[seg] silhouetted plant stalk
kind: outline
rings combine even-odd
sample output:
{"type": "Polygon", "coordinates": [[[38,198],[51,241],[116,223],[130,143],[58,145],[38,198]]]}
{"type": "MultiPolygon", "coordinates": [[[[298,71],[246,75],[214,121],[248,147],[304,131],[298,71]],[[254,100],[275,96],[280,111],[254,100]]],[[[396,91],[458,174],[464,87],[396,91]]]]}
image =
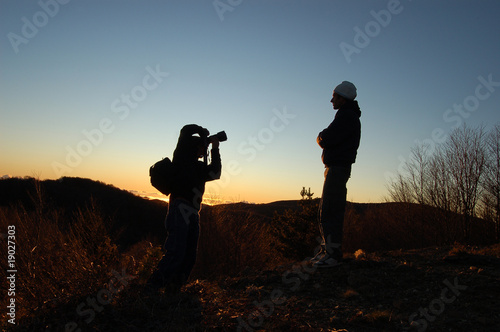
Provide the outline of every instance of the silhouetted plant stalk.
{"type": "Polygon", "coordinates": [[[301,196],[303,200],[305,199],[312,200],[314,193],[311,193],[311,191],[310,186],[307,191],[304,186],[300,193],[301,196]]]}

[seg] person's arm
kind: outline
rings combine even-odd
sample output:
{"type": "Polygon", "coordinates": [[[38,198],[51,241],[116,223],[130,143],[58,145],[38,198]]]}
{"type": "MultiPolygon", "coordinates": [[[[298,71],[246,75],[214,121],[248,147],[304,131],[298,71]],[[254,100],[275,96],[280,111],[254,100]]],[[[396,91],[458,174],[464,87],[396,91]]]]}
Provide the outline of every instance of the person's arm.
{"type": "Polygon", "coordinates": [[[206,181],[209,181],[219,179],[221,175],[221,168],[222,170],[221,159],[219,149],[219,142],[217,138],[214,136],[211,140],[212,147],[211,151],[211,155],[212,159],[210,165],[207,166],[207,176],[206,181]]]}
{"type": "Polygon", "coordinates": [[[327,148],[331,148],[339,145],[344,143],[352,135],[351,133],[353,130],[354,126],[350,118],[344,115],[338,117],[324,130],[320,133],[317,138],[317,142],[323,149],[327,148]]]}

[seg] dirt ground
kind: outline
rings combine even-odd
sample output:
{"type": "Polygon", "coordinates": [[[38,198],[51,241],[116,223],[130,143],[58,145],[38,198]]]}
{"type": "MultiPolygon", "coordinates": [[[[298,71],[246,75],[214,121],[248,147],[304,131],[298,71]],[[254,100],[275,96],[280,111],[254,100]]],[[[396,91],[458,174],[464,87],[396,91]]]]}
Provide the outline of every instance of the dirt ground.
{"type": "Polygon", "coordinates": [[[329,269],[314,269],[306,261],[290,266],[283,266],[274,270],[248,274],[237,278],[229,278],[218,283],[199,282],[191,284],[186,290],[189,294],[198,295],[202,305],[202,326],[208,329],[251,331],[255,330],[282,331],[487,331],[500,331],[500,258],[464,248],[429,248],[420,250],[384,252],[373,254],[359,252],[341,266],[329,269]]]}
{"type": "Polygon", "coordinates": [[[487,248],[445,247],[403,251],[380,252],[367,254],[360,251],[348,257],[343,265],[328,269],[314,269],[307,260],[263,271],[244,270],[239,276],[210,281],[196,280],[184,287],[180,293],[146,291],[143,284],[132,284],[114,297],[109,304],[94,308],[92,316],[88,306],[79,312],[77,302],[58,306],[28,319],[16,327],[18,331],[276,331],[347,331],[351,332],[388,331],[500,331],[500,245],[487,248]]]}

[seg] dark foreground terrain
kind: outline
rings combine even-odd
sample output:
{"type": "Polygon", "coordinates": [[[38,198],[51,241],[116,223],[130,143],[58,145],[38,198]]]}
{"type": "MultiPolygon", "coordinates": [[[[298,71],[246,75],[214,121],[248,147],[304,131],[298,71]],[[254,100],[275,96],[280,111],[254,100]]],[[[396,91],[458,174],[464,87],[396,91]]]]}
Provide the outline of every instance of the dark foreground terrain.
{"type": "MultiPolygon", "coordinates": [[[[0,245],[7,249],[7,229],[14,234],[10,258],[17,273],[2,290],[0,330],[31,331],[345,331],[500,331],[500,244],[494,244],[494,224],[483,220],[474,220],[468,242],[461,241],[461,216],[414,204],[383,203],[379,204],[348,203],[344,232],[347,260],[341,267],[315,271],[305,258],[317,244],[317,200],[285,201],[266,204],[233,204],[203,207],[201,215],[202,232],[198,248],[198,258],[189,283],[177,294],[147,291],[144,285],[162,254],[161,245],[166,236],[163,221],[168,206],[164,202],[150,201],[114,187],[88,179],[70,178],[42,181],[28,178],[0,180],[0,245]],[[6,308],[13,298],[15,309],[6,308]]],[[[12,276],[2,264],[0,278],[6,280],[12,276]]]]}
{"type": "Polygon", "coordinates": [[[256,330],[277,331],[500,331],[500,245],[487,248],[476,248],[454,247],[384,252],[367,254],[359,252],[340,267],[326,270],[314,270],[306,261],[263,271],[243,271],[240,276],[213,281],[194,280],[178,294],[147,292],[143,286],[130,278],[127,287],[113,297],[111,303],[95,306],[85,305],[78,311],[77,304],[57,308],[38,316],[38,328],[42,326],[52,331],[61,330],[104,331],[252,331],[256,330]]]}

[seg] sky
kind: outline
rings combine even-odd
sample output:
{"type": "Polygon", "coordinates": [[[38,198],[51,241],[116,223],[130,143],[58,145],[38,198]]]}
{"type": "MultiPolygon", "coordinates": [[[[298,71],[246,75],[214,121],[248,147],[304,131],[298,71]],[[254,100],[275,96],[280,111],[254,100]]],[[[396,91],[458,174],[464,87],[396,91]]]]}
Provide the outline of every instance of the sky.
{"type": "Polygon", "coordinates": [[[144,196],[154,196],[156,192],[149,182],[149,166],[164,157],[172,157],[180,130],[186,124],[200,124],[211,132],[226,131],[228,140],[220,145],[223,167],[222,179],[208,184],[204,198],[216,201],[242,201],[261,203],[300,198],[301,187],[311,188],[315,198],[321,196],[324,167],[315,137],[332,122],[335,113],[330,102],[334,87],[346,79],[356,85],[361,112],[362,134],[361,143],[348,185],[348,201],[370,203],[385,201],[389,181],[408,158],[412,147],[421,142],[436,145],[443,143],[453,129],[464,124],[489,127],[500,121],[500,2],[413,0],[366,1],[300,0],[206,0],[139,1],[123,0],[0,0],[0,176],[33,176],[43,179],[57,179],[63,176],[91,178],[144,196]]]}

